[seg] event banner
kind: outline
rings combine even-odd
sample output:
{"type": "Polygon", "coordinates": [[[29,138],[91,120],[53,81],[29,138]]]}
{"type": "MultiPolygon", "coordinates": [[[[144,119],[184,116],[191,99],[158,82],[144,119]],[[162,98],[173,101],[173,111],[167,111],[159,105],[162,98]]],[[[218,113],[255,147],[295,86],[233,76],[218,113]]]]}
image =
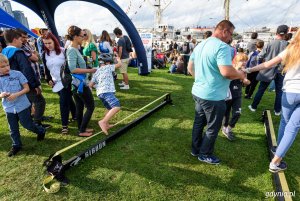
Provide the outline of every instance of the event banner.
{"type": "Polygon", "coordinates": [[[151,72],[152,62],[152,40],[153,38],[152,33],[140,33],[140,36],[144,46],[147,58],[148,68],[149,73],[151,72]]]}

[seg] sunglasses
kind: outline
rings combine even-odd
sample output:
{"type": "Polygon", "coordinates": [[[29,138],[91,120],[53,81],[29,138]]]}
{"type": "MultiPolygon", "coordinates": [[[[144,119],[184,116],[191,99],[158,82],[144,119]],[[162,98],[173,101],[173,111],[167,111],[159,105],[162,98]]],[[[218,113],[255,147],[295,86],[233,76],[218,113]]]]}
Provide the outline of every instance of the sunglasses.
{"type": "Polygon", "coordinates": [[[82,34],[84,35],[79,35],[79,37],[83,38],[87,36],[87,34],[82,34]]]}

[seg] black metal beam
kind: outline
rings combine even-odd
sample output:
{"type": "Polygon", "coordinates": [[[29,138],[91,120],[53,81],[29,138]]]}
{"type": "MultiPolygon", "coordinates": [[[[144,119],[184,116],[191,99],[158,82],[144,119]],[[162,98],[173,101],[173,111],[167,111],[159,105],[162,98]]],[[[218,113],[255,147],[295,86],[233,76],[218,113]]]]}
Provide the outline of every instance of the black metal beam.
{"type": "Polygon", "coordinates": [[[119,137],[125,133],[130,129],[134,127],[152,114],[160,109],[167,104],[171,104],[172,100],[171,102],[170,94],[168,94],[163,102],[157,106],[140,117],[134,120],[125,126],[121,128],[109,136],[104,139],[101,140],[84,151],[83,151],[76,156],[75,156],[71,158],[65,162],[63,162],[64,170],[66,170],[70,168],[71,167],[76,166],[79,162],[86,158],[91,156],[102,149],[110,142],[114,140],[119,137]]]}

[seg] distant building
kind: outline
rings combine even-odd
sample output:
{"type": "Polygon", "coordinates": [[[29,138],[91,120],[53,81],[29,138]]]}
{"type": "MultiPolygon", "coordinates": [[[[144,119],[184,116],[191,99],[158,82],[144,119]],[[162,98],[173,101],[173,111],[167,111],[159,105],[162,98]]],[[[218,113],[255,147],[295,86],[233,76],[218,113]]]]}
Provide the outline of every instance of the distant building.
{"type": "Polygon", "coordinates": [[[244,43],[245,42],[249,42],[251,39],[251,35],[253,32],[257,32],[258,34],[258,39],[263,40],[265,43],[266,44],[275,38],[276,34],[276,30],[275,29],[271,29],[266,27],[261,27],[263,28],[258,28],[251,30],[245,30],[241,33],[239,34],[243,36],[244,43]]]}
{"type": "Polygon", "coordinates": [[[22,11],[16,10],[17,11],[13,11],[14,18],[26,27],[29,28],[28,20],[27,19],[22,11]]]}
{"type": "Polygon", "coordinates": [[[7,13],[13,17],[14,17],[10,1],[6,0],[0,0],[0,8],[7,12],[7,13]]]}

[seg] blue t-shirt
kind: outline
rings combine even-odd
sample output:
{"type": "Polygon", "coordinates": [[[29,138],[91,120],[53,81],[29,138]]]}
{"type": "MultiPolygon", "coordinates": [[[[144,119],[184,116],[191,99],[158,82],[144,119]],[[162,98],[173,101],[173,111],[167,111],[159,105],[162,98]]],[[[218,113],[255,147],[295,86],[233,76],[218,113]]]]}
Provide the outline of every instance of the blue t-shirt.
{"type": "MultiPolygon", "coordinates": [[[[27,79],[25,77],[20,71],[10,70],[10,72],[8,76],[1,76],[0,79],[0,93],[4,92],[15,93],[21,91],[23,88],[23,84],[28,83],[27,79]]],[[[15,114],[20,112],[27,108],[31,105],[25,93],[15,99],[14,101],[9,101],[5,98],[2,98],[2,102],[3,108],[6,113],[13,113],[15,114]]]]}
{"type": "Polygon", "coordinates": [[[194,62],[195,77],[195,81],[192,88],[192,94],[202,99],[215,101],[224,100],[226,97],[230,82],[230,80],[225,78],[221,74],[218,66],[222,65],[225,66],[232,66],[231,51],[230,46],[223,42],[219,38],[211,37],[206,40],[200,43],[194,50],[190,58],[190,60],[194,62]]]}

